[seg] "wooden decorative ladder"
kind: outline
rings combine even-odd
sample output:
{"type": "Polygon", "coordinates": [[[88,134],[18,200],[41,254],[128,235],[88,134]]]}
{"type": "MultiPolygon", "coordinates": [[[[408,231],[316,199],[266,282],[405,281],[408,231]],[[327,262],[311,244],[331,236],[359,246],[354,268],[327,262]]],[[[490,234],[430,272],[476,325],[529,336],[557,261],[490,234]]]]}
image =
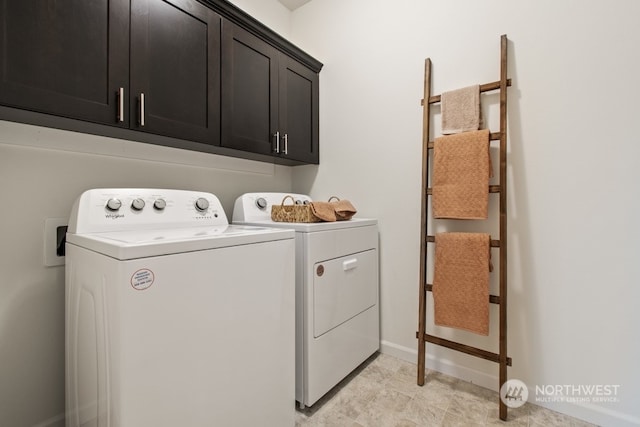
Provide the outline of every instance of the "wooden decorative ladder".
{"type": "MultiPolygon", "coordinates": [[[[423,386],[425,382],[425,372],[426,342],[456,350],[477,357],[499,363],[499,389],[507,380],[507,366],[511,366],[512,360],[507,355],[507,157],[507,87],[511,85],[511,80],[507,76],[507,48],[508,40],[506,35],[501,35],[500,80],[480,85],[480,92],[499,91],[500,107],[500,131],[490,134],[490,141],[499,141],[499,185],[490,185],[488,189],[489,193],[498,193],[500,198],[499,203],[499,239],[491,241],[491,248],[499,248],[499,295],[490,295],[489,302],[499,305],[499,352],[494,353],[478,348],[434,336],[426,333],[426,320],[427,292],[432,291],[432,284],[427,284],[427,265],[428,245],[435,242],[435,236],[428,234],[428,220],[429,216],[427,199],[432,193],[429,183],[429,153],[435,144],[429,140],[431,115],[430,106],[441,101],[440,95],[431,96],[431,61],[428,57],[425,62],[423,109],[423,132],[421,209],[422,207],[420,240],[421,244],[420,267],[419,324],[416,336],[418,340],[418,355],[417,384],[423,386]]],[[[502,421],[507,419],[507,406],[499,397],[499,416],[502,421]]]]}

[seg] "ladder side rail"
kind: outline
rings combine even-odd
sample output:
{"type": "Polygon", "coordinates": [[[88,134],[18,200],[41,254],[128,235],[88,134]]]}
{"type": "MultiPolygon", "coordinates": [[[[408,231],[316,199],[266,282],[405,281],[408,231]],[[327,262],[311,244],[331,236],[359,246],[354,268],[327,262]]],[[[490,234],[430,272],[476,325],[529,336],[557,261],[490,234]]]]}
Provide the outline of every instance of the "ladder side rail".
{"type": "MultiPolygon", "coordinates": [[[[418,332],[419,336],[418,357],[417,382],[420,386],[424,385],[425,378],[426,352],[424,338],[426,331],[426,291],[427,257],[427,244],[426,239],[428,223],[428,206],[426,192],[429,185],[429,151],[428,146],[430,127],[430,106],[427,102],[423,107],[422,164],[421,212],[420,264],[419,281],[420,285],[419,306],[419,319],[418,332]]],[[[425,61],[424,88],[424,95],[423,99],[429,99],[431,91],[431,61],[428,57],[425,61]]]]}

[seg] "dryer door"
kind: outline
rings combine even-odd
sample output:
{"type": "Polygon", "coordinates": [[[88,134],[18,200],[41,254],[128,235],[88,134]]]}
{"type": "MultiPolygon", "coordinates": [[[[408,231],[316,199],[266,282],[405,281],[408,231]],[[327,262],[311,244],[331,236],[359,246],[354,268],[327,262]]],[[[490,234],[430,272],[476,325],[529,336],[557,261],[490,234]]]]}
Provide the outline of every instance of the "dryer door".
{"type": "Polygon", "coordinates": [[[377,304],[378,296],[377,265],[377,250],[373,249],[366,251],[314,264],[313,299],[314,338],[318,337],[377,304]]]}

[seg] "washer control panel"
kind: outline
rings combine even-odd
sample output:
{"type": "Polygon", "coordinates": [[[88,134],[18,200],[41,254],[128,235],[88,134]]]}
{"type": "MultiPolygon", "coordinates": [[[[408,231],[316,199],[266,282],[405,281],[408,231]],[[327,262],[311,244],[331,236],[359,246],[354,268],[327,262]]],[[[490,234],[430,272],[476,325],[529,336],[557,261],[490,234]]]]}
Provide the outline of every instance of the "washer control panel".
{"type": "Polygon", "coordinates": [[[194,191],[163,189],[130,189],[126,188],[118,189],[95,189],[86,191],[78,198],[73,206],[69,224],[68,232],[75,233],[161,228],[169,226],[174,227],[209,225],[213,226],[228,225],[228,221],[221,204],[217,197],[210,193],[194,191]]]}

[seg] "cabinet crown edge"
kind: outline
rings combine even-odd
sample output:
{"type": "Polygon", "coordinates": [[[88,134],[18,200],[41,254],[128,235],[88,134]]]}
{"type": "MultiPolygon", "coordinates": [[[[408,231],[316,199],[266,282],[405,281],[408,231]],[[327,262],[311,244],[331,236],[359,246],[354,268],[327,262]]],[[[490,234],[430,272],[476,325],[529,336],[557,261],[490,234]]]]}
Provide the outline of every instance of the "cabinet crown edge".
{"type": "Polygon", "coordinates": [[[225,0],[198,0],[198,1],[216,12],[226,19],[241,27],[297,60],[318,74],[324,65],[322,63],[253,17],[241,9],[225,0]]]}

